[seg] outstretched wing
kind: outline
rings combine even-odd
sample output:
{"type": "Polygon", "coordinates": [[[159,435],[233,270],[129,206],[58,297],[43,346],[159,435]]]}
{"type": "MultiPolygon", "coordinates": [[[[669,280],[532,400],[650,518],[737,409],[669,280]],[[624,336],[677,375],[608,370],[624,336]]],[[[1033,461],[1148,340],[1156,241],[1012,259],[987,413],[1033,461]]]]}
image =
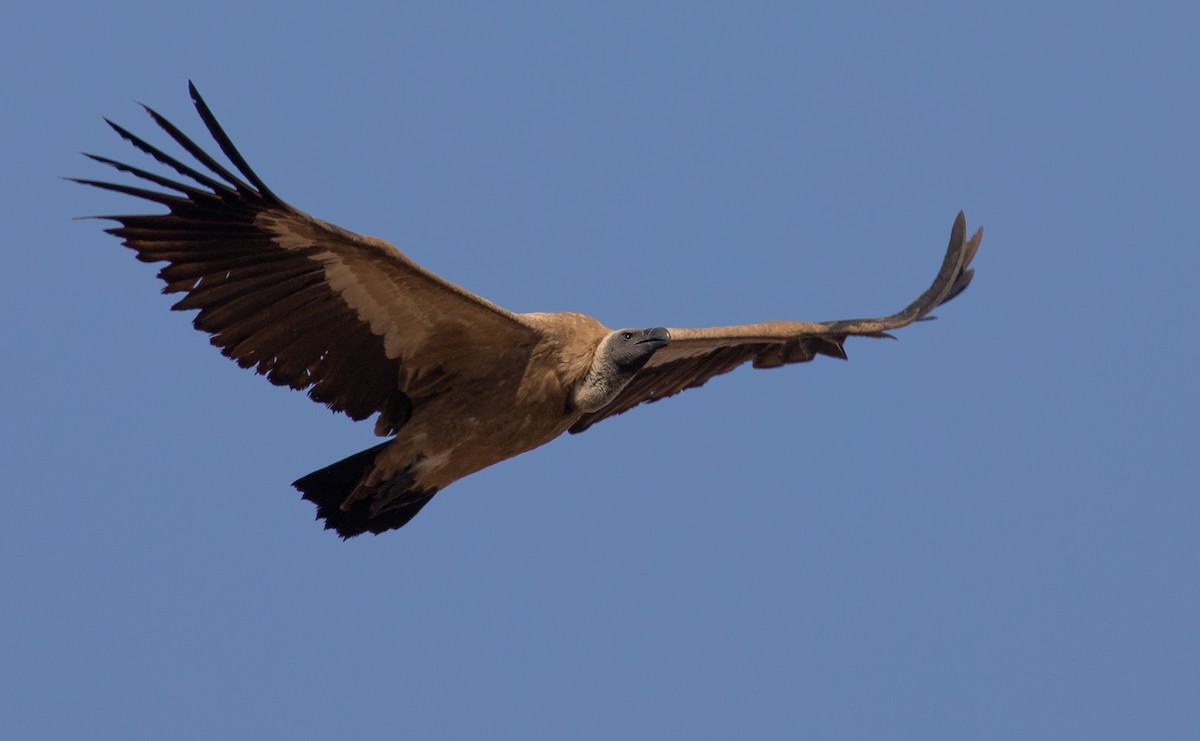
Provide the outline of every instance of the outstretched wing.
{"type": "Polygon", "coordinates": [[[185,293],[173,310],[199,310],[192,324],[211,335],[211,342],[241,366],[254,369],[275,384],[308,390],[309,397],[357,420],[380,412],[375,431],[381,435],[393,433],[410,417],[413,402],[458,376],[483,374],[508,354],[523,352],[536,340],[536,331],[516,315],[425,270],[384,241],[350,232],[309,216],[280,200],[247,165],[190,82],[191,99],[214,140],[242,177],[225,168],[162,116],[147,107],[152,119],[200,165],[199,169],[172,157],[109,120],[109,125],[126,141],[183,177],[176,181],[102,156],[86,156],[174,193],[82,178],[75,181],[166,205],[166,214],[104,216],[120,225],[106,231],[121,238],[145,262],[167,262],[157,275],[166,283],[163,293],[185,293]]]}
{"type": "Polygon", "coordinates": [[[966,241],[965,217],[960,211],[953,226],[948,249],[939,273],[930,288],[903,310],[888,317],[824,322],[774,322],[702,329],[670,329],[672,343],[654,354],[650,361],[618,395],[615,399],[602,409],[583,415],[569,430],[573,433],[582,432],[601,420],[624,412],[642,403],[656,401],[702,385],[714,376],[726,373],[749,361],[756,368],[772,368],[811,360],[819,354],[845,359],[844,341],[849,336],[892,337],[887,332],[930,317],[930,312],[961,293],[971,281],[973,274],[970,264],[979,247],[982,228],[966,241]]]}

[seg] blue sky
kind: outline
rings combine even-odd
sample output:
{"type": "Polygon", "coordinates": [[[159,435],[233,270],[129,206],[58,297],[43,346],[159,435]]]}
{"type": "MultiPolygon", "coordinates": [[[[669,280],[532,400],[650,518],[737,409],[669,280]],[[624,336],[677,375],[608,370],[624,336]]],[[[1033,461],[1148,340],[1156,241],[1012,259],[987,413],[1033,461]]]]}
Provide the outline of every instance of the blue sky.
{"type": "Polygon", "coordinates": [[[671,3],[111,4],[19,4],[3,25],[5,263],[0,303],[4,518],[0,519],[0,728],[6,738],[650,738],[1179,739],[1200,737],[1200,613],[1196,301],[1200,106],[1192,5],[671,3]],[[320,528],[288,482],[373,443],[369,424],[355,424],[225,361],[159,291],[154,271],[80,215],[138,210],[143,205],[58,179],[106,174],[79,150],[143,161],[101,123],[104,115],[164,143],[134,101],[150,104],[197,136],[203,132],[185,94],[192,78],[252,165],[285,200],[339,225],[390,240],[423,265],[513,310],[580,310],[614,326],[696,326],[777,319],[830,319],[892,312],[918,294],[935,273],[955,212],[987,229],[972,289],[896,342],[851,341],[848,361],[731,374],[669,401],[630,413],[458,482],[401,531],[344,543],[320,528]]]}

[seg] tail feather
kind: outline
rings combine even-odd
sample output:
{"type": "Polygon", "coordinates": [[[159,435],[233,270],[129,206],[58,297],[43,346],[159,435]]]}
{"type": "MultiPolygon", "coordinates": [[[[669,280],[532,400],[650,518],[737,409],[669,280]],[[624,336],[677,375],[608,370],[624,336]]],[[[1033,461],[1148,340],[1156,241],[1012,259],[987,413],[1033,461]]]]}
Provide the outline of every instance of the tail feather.
{"type": "Polygon", "coordinates": [[[401,527],[411,520],[436,493],[437,489],[424,489],[416,485],[410,468],[375,486],[364,497],[358,498],[348,510],[342,510],[341,505],[360,484],[371,470],[378,455],[390,443],[382,443],[305,476],[293,483],[294,487],[303,493],[303,498],[317,505],[317,519],[325,520],[325,529],[334,529],[344,540],[367,532],[376,534],[401,527]]]}

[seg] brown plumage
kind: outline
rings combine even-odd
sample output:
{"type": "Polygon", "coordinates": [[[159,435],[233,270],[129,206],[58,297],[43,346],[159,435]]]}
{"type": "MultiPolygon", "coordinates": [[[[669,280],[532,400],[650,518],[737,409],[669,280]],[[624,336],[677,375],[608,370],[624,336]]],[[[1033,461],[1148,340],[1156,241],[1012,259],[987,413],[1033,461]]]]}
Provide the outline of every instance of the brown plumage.
{"type": "Polygon", "coordinates": [[[191,97],[205,126],[241,177],[221,165],[158,113],[146,108],[153,120],[207,172],[174,158],[110,121],[117,134],[185,179],[177,181],[103,157],[86,155],[165,189],[169,192],[85,179],[76,181],[166,205],[166,214],[106,216],[120,225],[111,229],[142,261],[168,263],[159,271],[167,293],[184,293],[174,310],[198,310],[193,322],[228,357],[279,385],[308,390],[309,397],[359,421],[376,414],[375,432],[393,439],[299,479],[294,485],[317,506],[317,516],[344,537],[402,527],[441,489],[468,474],[542,445],[566,431],[577,433],[606,418],[700,385],[745,363],[761,369],[808,361],[819,355],[846,358],[842,343],[850,336],[889,337],[889,331],[922,319],[968,286],[982,229],[967,240],[963,214],[955,220],[944,262],[931,287],[904,310],[885,318],[812,323],[780,322],[702,329],[633,329],[612,331],[591,317],[573,313],[514,314],[421,268],[386,242],[350,232],[307,215],[280,200],[248,166],[191,84],[191,97]]]}

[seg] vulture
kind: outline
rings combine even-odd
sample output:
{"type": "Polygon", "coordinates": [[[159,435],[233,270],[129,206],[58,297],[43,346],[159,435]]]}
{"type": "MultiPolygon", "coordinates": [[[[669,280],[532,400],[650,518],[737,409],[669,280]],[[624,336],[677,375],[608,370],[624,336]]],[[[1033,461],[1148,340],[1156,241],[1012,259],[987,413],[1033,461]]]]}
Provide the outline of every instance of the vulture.
{"type": "Polygon", "coordinates": [[[311,399],[359,421],[375,415],[374,433],[388,440],[298,479],[292,485],[316,506],[316,517],[343,538],[401,528],[438,492],[465,476],[545,444],[566,432],[577,433],[641,404],[667,398],[749,362],[755,369],[807,362],[820,355],[844,359],[847,337],[891,338],[889,332],[920,320],[967,288],[982,229],[967,240],[964,214],[954,221],[945,258],[931,286],[903,310],[886,317],[819,322],[778,321],[711,328],[610,328],[580,313],[513,313],[422,268],[387,242],[340,228],[299,210],[280,199],[246,163],[191,82],[190,97],[207,130],[236,172],[225,166],[152,108],[144,107],[151,118],[194,162],[188,164],[105,118],[119,137],[180,176],[175,179],[95,154],[84,156],[158,187],[150,188],[74,177],[73,181],[159,203],[167,213],[93,217],[116,222],[108,230],[147,263],[167,263],[158,273],[166,293],[183,295],[172,309],[196,312],[193,322],[226,357],[282,386],[306,390],[311,399]]]}

